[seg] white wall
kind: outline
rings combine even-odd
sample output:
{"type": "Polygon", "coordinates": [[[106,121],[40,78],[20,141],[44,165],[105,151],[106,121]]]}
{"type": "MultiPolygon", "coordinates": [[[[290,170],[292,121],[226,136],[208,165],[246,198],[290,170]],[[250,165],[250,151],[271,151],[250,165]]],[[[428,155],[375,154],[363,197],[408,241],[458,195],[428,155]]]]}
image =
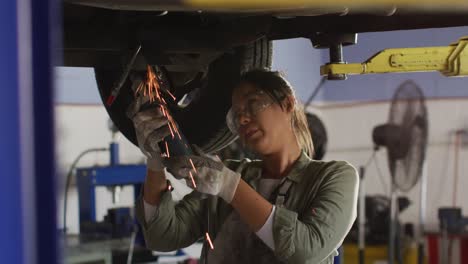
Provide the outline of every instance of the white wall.
{"type": "MultiPolygon", "coordinates": [[[[73,161],[82,151],[90,148],[107,147],[111,140],[111,134],[108,128],[108,117],[107,113],[102,105],[55,105],[56,145],[56,152],[58,176],[59,180],[58,187],[58,210],[57,215],[59,228],[63,228],[63,203],[65,180],[67,172],[73,161]]],[[[120,206],[132,206],[134,202],[133,197],[133,187],[124,187],[120,196],[120,202],[116,204],[112,204],[112,197],[111,192],[104,187],[97,188],[96,207],[97,220],[102,220],[108,208],[120,206]]],[[[68,233],[78,233],[79,229],[78,218],[78,198],[74,179],[68,195],[67,223],[68,233]]],[[[133,144],[120,134],[117,139],[120,144],[120,162],[125,164],[136,163],[141,163],[145,161],[144,157],[137,148],[133,144]]],[[[87,167],[95,165],[105,165],[109,164],[109,153],[104,153],[90,154],[86,156],[79,162],[78,167],[87,167]]],[[[171,181],[175,185],[174,198],[179,199],[188,192],[188,188],[181,183],[172,178],[171,181]]]]}
{"type": "MultiPolygon", "coordinates": [[[[429,120],[429,143],[427,155],[428,176],[427,216],[429,229],[436,229],[438,226],[437,209],[442,206],[451,206],[452,202],[454,165],[453,131],[460,129],[468,129],[468,99],[450,99],[431,100],[427,101],[429,120]]],[[[370,103],[313,105],[309,110],[318,111],[326,126],[329,137],[328,153],[325,158],[326,160],[337,159],[347,160],[357,167],[364,165],[371,155],[373,145],[371,135],[373,127],[386,121],[388,117],[389,102],[376,102],[370,103]]],[[[457,200],[459,206],[463,208],[464,214],[468,215],[468,193],[464,189],[468,184],[468,165],[466,161],[468,153],[468,147],[461,148],[459,160],[459,175],[457,200]]],[[[388,189],[384,190],[382,182],[379,178],[376,167],[372,164],[368,169],[366,175],[366,186],[369,194],[378,194],[389,193],[388,189]]],[[[419,184],[407,194],[414,203],[401,216],[402,220],[417,223],[419,210],[419,184]]],[[[383,176],[385,184],[389,189],[390,178],[388,170],[385,150],[380,150],[377,157],[383,176]]]]}

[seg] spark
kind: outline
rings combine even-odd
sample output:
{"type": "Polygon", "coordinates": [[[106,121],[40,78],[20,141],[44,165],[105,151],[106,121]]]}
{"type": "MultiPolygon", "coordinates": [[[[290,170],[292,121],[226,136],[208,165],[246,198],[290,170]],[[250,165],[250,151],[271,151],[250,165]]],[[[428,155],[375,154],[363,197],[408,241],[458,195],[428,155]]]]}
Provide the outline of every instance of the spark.
{"type": "Polygon", "coordinates": [[[139,92],[140,94],[143,89],[144,85],[144,84],[142,81],[138,86],[135,92],[135,97],[139,92]]]}
{"type": "Polygon", "coordinates": [[[211,249],[212,251],[214,248],[214,247],[210,237],[207,231],[206,233],[206,239],[208,242],[211,249]]]}
{"type": "Polygon", "coordinates": [[[173,129],[175,133],[175,135],[176,133],[181,141],[182,139],[182,138],[180,134],[179,130],[174,120],[171,115],[166,116],[168,117],[168,120],[170,124],[171,124],[173,129]]]}
{"type": "Polygon", "coordinates": [[[159,84],[158,79],[156,75],[150,65],[148,65],[147,68],[146,81],[142,82],[138,87],[135,93],[139,93],[143,92],[143,96],[147,96],[149,97],[149,101],[152,102],[156,101],[156,99],[160,99],[158,100],[161,101],[160,93],[161,93],[159,84]]]}
{"type": "Polygon", "coordinates": [[[189,160],[195,173],[198,173],[196,167],[195,167],[193,162],[191,158],[189,158],[189,160]]]}
{"type": "Polygon", "coordinates": [[[171,136],[172,134],[172,138],[173,140],[175,136],[174,135],[173,131],[171,127],[171,125],[172,124],[168,123],[168,126],[170,130],[171,136]]]}
{"type": "Polygon", "coordinates": [[[165,91],[171,96],[174,101],[176,100],[176,97],[168,90],[165,91]]]}
{"type": "Polygon", "coordinates": [[[194,179],[193,175],[189,170],[189,175],[191,179],[192,183],[195,189],[196,187],[197,189],[196,183],[194,179]]]}
{"type": "Polygon", "coordinates": [[[170,155],[167,141],[165,141],[166,151],[167,156],[169,159],[170,155]]]}
{"type": "MultiPolygon", "coordinates": [[[[148,65],[147,68],[146,79],[141,82],[136,91],[136,94],[142,94],[149,99],[150,103],[157,102],[160,106],[160,108],[164,116],[168,119],[169,127],[171,131],[172,138],[174,139],[176,134],[181,141],[182,137],[179,130],[177,125],[167,108],[167,104],[166,100],[162,96],[162,90],[160,84],[161,81],[150,65],[148,65]]],[[[167,90],[163,90],[169,93],[174,100],[175,97],[167,90]]]]}
{"type": "MultiPolygon", "coordinates": [[[[148,89],[148,95],[151,101],[154,101],[153,90],[152,89],[148,89]]],[[[148,86],[150,86],[149,84],[148,86]]]]}

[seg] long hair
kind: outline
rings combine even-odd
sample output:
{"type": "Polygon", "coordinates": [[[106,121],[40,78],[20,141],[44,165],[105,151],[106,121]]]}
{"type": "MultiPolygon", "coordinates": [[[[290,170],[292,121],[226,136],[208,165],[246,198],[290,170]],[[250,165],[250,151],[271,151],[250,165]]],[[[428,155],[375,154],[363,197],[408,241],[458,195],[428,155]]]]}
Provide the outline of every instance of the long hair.
{"type": "Polygon", "coordinates": [[[245,73],[241,76],[239,84],[248,83],[263,91],[267,94],[284,110],[283,100],[289,96],[291,96],[295,99],[295,104],[292,116],[292,124],[293,132],[300,147],[309,157],[313,157],[314,153],[314,148],[311,133],[309,129],[303,106],[297,101],[293,88],[280,72],[263,69],[255,69],[245,73]]]}

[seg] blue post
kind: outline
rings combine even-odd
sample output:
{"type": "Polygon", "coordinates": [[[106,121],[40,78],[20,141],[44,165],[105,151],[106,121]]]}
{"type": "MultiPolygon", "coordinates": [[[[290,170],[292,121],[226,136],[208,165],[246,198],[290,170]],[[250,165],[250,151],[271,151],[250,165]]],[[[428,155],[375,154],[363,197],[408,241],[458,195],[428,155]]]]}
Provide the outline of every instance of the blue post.
{"type": "Polygon", "coordinates": [[[1,85],[0,92],[0,120],[1,124],[0,135],[0,208],[2,208],[2,213],[0,219],[0,234],[2,234],[0,241],[0,254],[2,263],[26,263],[25,258],[28,250],[26,245],[25,236],[25,229],[23,224],[24,216],[24,205],[22,201],[23,192],[22,183],[27,180],[31,180],[31,175],[26,174],[22,164],[25,158],[20,150],[22,142],[21,132],[20,93],[19,85],[18,38],[17,4],[15,0],[2,0],[0,3],[0,32],[1,36],[0,47],[0,81],[1,85]]]}
{"type": "Polygon", "coordinates": [[[0,0],[0,32],[1,36],[0,47],[0,120],[1,124],[0,135],[0,207],[3,213],[0,218],[0,249],[1,263],[29,264],[44,263],[57,263],[57,240],[55,200],[54,160],[52,94],[52,52],[57,50],[51,47],[51,26],[52,2],[48,0],[43,1],[21,0],[0,0]]]}
{"type": "MultiPolygon", "coordinates": [[[[36,255],[37,263],[57,264],[58,246],[57,240],[59,234],[57,230],[56,190],[55,168],[54,125],[53,102],[54,97],[53,67],[61,50],[58,44],[61,39],[58,35],[62,28],[59,22],[59,4],[63,1],[55,0],[30,0],[31,10],[32,69],[33,100],[34,140],[35,188],[36,226],[36,255]]],[[[16,0],[20,2],[29,0],[16,0]]]]}
{"type": "Polygon", "coordinates": [[[110,164],[111,166],[115,166],[119,164],[119,144],[114,142],[110,143],[110,164]]]}

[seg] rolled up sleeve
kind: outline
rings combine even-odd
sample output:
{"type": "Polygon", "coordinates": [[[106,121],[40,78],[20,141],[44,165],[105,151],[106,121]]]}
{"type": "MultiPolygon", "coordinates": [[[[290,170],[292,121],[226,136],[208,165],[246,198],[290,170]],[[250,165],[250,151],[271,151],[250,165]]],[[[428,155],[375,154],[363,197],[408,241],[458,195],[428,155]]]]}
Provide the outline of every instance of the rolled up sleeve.
{"type": "Polygon", "coordinates": [[[359,181],[357,172],[353,166],[346,162],[336,162],[331,166],[324,170],[324,176],[316,196],[309,203],[308,209],[300,214],[283,207],[276,208],[273,224],[273,233],[275,245],[275,255],[281,260],[287,263],[319,263],[331,255],[340,245],[349,231],[356,217],[357,205],[358,181],[359,181]]]}
{"type": "Polygon", "coordinates": [[[170,192],[164,192],[161,197],[160,203],[157,207],[156,211],[153,217],[147,222],[145,218],[145,211],[143,197],[139,198],[136,204],[136,216],[141,226],[146,243],[146,247],[152,250],[163,251],[171,251],[191,245],[203,236],[204,223],[202,219],[205,207],[203,201],[196,197],[194,197],[194,193],[188,194],[181,201],[174,202],[170,192]]]}

